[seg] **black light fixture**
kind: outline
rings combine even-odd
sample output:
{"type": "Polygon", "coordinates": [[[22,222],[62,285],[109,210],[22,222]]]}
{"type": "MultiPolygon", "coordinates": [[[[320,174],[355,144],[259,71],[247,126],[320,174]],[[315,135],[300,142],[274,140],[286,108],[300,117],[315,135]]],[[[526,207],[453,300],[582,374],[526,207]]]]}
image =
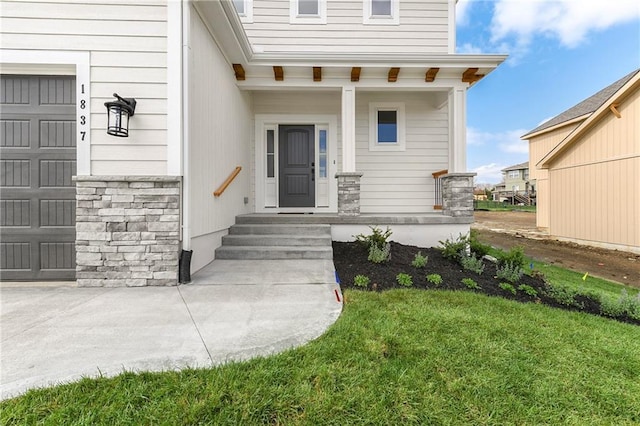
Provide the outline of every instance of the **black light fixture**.
{"type": "Polygon", "coordinates": [[[128,137],[129,118],[134,115],[136,103],[135,98],[123,98],[114,92],[113,96],[118,100],[108,102],[104,102],[108,112],[107,133],[110,135],[120,137],[128,137]]]}

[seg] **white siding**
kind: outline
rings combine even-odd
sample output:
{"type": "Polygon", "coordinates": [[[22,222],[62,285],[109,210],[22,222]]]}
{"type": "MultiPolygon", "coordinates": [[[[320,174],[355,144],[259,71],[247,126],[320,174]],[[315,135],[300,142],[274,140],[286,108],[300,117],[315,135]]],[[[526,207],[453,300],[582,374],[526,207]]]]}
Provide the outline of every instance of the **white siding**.
{"type": "Polygon", "coordinates": [[[251,152],[253,129],[250,93],[242,92],[237,88],[232,70],[197,13],[192,7],[190,17],[190,40],[188,105],[189,111],[189,146],[187,174],[190,236],[196,240],[191,245],[201,249],[194,251],[192,263],[194,271],[212,260],[215,247],[219,244],[220,234],[234,223],[236,215],[251,212],[251,204],[244,204],[244,197],[250,197],[251,167],[253,163],[251,152]],[[220,197],[214,197],[213,192],[221,185],[236,166],[241,166],[243,170],[220,197]]]}
{"type": "Polygon", "coordinates": [[[327,21],[326,25],[308,24],[289,24],[289,0],[254,0],[254,23],[243,23],[248,36],[256,51],[273,52],[299,51],[312,52],[413,53],[448,53],[448,0],[400,0],[400,25],[363,25],[363,0],[327,0],[327,21]]]}
{"type": "Polygon", "coordinates": [[[356,170],[363,173],[361,181],[361,213],[424,213],[433,211],[435,189],[432,173],[447,168],[449,139],[447,108],[438,109],[433,108],[432,93],[375,93],[361,92],[356,95],[356,170]],[[373,152],[369,150],[369,102],[405,102],[406,150],[395,152],[373,152]]]}
{"type": "Polygon", "coordinates": [[[96,175],[165,175],[167,170],[166,148],[167,144],[167,8],[164,0],[83,0],[3,1],[0,10],[0,43],[3,49],[31,50],[74,51],[90,51],[91,77],[91,174],[96,175]],[[114,91],[124,97],[134,97],[137,101],[135,116],[131,119],[129,139],[115,138],[106,134],[106,113],[104,102],[112,100],[114,91]]]}

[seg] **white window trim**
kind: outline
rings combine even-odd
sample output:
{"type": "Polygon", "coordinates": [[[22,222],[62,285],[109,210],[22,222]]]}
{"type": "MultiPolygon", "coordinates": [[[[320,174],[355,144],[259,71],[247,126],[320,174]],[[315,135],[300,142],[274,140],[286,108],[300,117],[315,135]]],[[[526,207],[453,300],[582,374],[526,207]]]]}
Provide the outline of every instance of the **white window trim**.
{"type": "Polygon", "coordinates": [[[400,102],[371,102],[369,105],[369,151],[406,151],[405,104],[400,102]],[[395,110],[397,113],[397,121],[398,141],[395,143],[384,142],[379,144],[377,131],[378,127],[377,117],[380,110],[395,110]]]}
{"type": "Polygon", "coordinates": [[[325,25],[327,22],[327,0],[318,0],[318,15],[300,15],[298,11],[299,0],[290,0],[290,24],[310,24],[325,25]]]}
{"type": "Polygon", "coordinates": [[[372,15],[372,0],[363,0],[363,25],[399,25],[399,0],[391,0],[391,16],[377,16],[372,15]]]}
{"type": "Polygon", "coordinates": [[[240,21],[243,23],[253,23],[253,0],[244,0],[244,13],[238,13],[239,18],[240,16],[240,21]]]}

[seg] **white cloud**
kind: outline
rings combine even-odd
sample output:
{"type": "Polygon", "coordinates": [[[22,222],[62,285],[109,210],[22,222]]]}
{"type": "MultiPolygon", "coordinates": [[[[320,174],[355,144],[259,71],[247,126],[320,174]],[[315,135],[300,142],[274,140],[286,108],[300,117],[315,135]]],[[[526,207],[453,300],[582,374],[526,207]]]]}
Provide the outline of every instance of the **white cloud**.
{"type": "Polygon", "coordinates": [[[603,30],[615,25],[635,20],[640,18],[640,2],[636,0],[617,0],[613,1],[601,0],[496,0],[494,14],[491,25],[492,42],[497,43],[512,36],[516,37],[513,48],[517,50],[526,49],[535,36],[544,36],[558,39],[562,45],[571,48],[575,47],[583,43],[591,32],[603,30]]]}
{"type": "Polygon", "coordinates": [[[471,170],[473,172],[477,174],[475,178],[475,182],[482,183],[499,183],[502,179],[502,174],[501,170],[509,166],[494,163],[489,163],[491,164],[482,165],[471,170]]]}
{"type": "Polygon", "coordinates": [[[528,143],[520,139],[523,134],[527,133],[527,129],[521,129],[509,130],[501,132],[484,132],[469,126],[467,130],[467,144],[470,146],[484,146],[497,147],[502,151],[508,153],[513,153],[528,154],[528,143]]]}
{"type": "Polygon", "coordinates": [[[469,21],[469,11],[471,4],[471,0],[460,0],[456,6],[456,24],[462,26],[467,25],[469,21]]]}
{"type": "Polygon", "coordinates": [[[465,54],[478,54],[483,53],[482,49],[469,43],[465,43],[462,45],[457,47],[456,52],[456,53],[465,54]]]}

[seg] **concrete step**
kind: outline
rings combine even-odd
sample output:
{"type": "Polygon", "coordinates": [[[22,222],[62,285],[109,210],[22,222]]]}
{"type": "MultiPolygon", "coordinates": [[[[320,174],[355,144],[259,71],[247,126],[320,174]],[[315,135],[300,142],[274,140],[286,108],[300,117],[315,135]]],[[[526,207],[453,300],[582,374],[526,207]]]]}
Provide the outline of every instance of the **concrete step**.
{"type": "Polygon", "coordinates": [[[229,235],[275,235],[292,235],[315,236],[331,236],[331,226],[323,224],[322,225],[294,224],[237,224],[229,227],[229,235]]]}
{"type": "Polygon", "coordinates": [[[307,247],[314,246],[331,246],[331,235],[294,235],[266,234],[262,235],[250,234],[233,234],[222,237],[222,242],[223,246],[303,246],[307,247]]]}
{"type": "Polygon", "coordinates": [[[277,246],[232,246],[224,245],[216,249],[215,259],[234,259],[239,260],[262,259],[332,259],[332,249],[331,244],[327,247],[277,246]]]}

